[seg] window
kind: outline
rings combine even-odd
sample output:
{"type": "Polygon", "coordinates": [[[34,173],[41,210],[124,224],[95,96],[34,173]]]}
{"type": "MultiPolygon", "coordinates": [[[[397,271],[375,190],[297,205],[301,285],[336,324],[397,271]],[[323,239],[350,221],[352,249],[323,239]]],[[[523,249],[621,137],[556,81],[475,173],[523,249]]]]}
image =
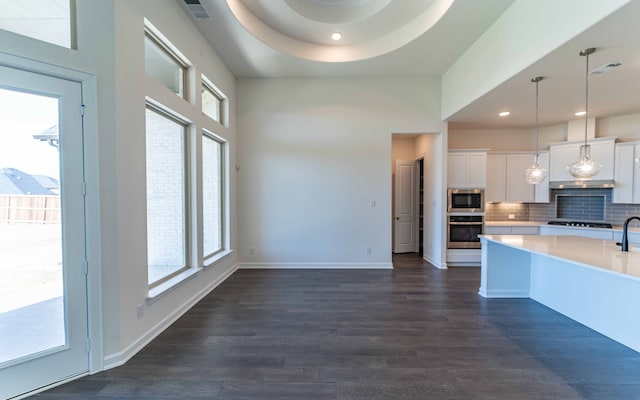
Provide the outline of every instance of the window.
{"type": "Polygon", "coordinates": [[[202,75],[202,109],[203,113],[218,123],[224,123],[224,112],[225,98],[218,90],[214,89],[212,84],[202,75]]]}
{"type": "Polygon", "coordinates": [[[0,5],[0,29],[12,32],[67,48],[72,48],[74,26],[72,17],[73,11],[71,0],[1,0],[0,5]]]}
{"type": "Polygon", "coordinates": [[[145,34],[145,70],[148,75],[155,79],[182,98],[186,98],[185,91],[185,86],[187,65],[176,53],[170,50],[169,46],[164,44],[156,35],[147,30],[145,34]]]}
{"type": "Polygon", "coordinates": [[[186,206],[187,202],[186,156],[186,124],[174,117],[148,104],[146,111],[146,160],[147,226],[148,283],[152,287],[165,281],[187,268],[187,238],[186,234],[187,218],[186,206]]]}
{"type": "Polygon", "coordinates": [[[202,242],[204,258],[209,257],[223,250],[223,180],[223,150],[224,142],[205,131],[202,136],[202,175],[203,209],[203,235],[202,242]]]}

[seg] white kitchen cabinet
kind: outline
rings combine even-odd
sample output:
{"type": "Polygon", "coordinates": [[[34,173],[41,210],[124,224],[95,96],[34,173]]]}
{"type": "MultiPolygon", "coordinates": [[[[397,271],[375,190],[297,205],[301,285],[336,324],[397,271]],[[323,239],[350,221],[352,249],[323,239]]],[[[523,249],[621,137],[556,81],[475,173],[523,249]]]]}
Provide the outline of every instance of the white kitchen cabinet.
{"type": "Polygon", "coordinates": [[[485,234],[490,235],[537,235],[539,231],[537,226],[485,226],[485,234]]]}
{"type": "Polygon", "coordinates": [[[449,188],[484,188],[486,183],[486,164],[487,156],[486,151],[450,151],[448,154],[448,171],[447,175],[449,188]]]}
{"type": "Polygon", "coordinates": [[[485,191],[485,202],[506,202],[506,154],[487,154],[487,159],[486,163],[487,167],[487,175],[485,191]]]}
{"type": "Polygon", "coordinates": [[[485,192],[485,200],[488,202],[534,202],[534,185],[528,184],[525,177],[525,170],[532,164],[534,157],[534,153],[491,153],[487,155],[487,180],[485,192]]]}
{"type": "Polygon", "coordinates": [[[532,163],[534,158],[534,154],[507,154],[506,161],[506,202],[533,202],[534,198],[534,185],[530,184],[526,182],[526,169],[528,169],[532,163]]]}
{"type": "MultiPolygon", "coordinates": [[[[550,182],[567,181],[575,181],[575,178],[567,171],[567,166],[578,159],[579,155],[580,147],[585,142],[582,141],[578,142],[574,142],[554,143],[549,146],[550,163],[549,174],[550,182]]],[[[602,164],[601,170],[593,180],[614,180],[614,172],[615,136],[606,138],[589,139],[588,143],[591,147],[591,153],[592,159],[602,164]]]]}
{"type": "Polygon", "coordinates": [[[596,239],[613,240],[614,234],[612,230],[607,229],[591,228],[568,227],[544,225],[540,227],[540,235],[570,236],[582,236],[596,239]]]}
{"type": "Polygon", "coordinates": [[[614,176],[615,182],[615,186],[613,190],[612,203],[635,204],[640,203],[640,143],[635,142],[629,143],[618,143],[615,147],[615,172],[614,176]]]}
{"type": "Polygon", "coordinates": [[[547,170],[547,175],[543,181],[538,184],[533,185],[534,187],[534,203],[550,203],[549,178],[549,152],[545,151],[539,153],[538,162],[541,166],[547,170]]]}

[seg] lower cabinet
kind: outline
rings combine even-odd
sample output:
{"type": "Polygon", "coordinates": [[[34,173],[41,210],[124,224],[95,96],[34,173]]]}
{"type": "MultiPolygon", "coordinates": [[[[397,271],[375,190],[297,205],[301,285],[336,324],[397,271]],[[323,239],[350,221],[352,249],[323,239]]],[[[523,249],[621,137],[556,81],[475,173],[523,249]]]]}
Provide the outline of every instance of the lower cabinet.
{"type": "Polygon", "coordinates": [[[536,226],[485,226],[485,233],[495,235],[537,235],[539,232],[539,228],[536,226]]]}
{"type": "Polygon", "coordinates": [[[609,240],[613,240],[614,236],[614,232],[612,230],[595,228],[585,228],[569,227],[541,226],[540,229],[540,234],[543,235],[570,236],[580,236],[592,238],[596,239],[609,240]]]}

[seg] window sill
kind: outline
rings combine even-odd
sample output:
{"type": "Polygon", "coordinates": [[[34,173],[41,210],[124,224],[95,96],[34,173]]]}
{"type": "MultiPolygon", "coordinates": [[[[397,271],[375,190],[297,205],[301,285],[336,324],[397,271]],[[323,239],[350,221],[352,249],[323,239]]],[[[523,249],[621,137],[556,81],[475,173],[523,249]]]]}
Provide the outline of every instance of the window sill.
{"type": "Polygon", "coordinates": [[[190,268],[161,284],[149,290],[146,302],[148,305],[152,304],[174,289],[198,274],[201,270],[210,268],[216,265],[216,264],[227,256],[233,253],[233,250],[225,250],[215,254],[204,260],[204,266],[201,268],[190,268]]]}
{"type": "Polygon", "coordinates": [[[227,256],[233,253],[233,250],[224,250],[220,252],[210,256],[209,257],[204,259],[203,264],[203,269],[207,269],[214,266],[216,264],[221,260],[227,256]]]}
{"type": "Polygon", "coordinates": [[[190,268],[172,278],[153,288],[149,289],[148,295],[146,299],[147,304],[152,304],[174,289],[182,284],[196,275],[200,272],[200,268],[190,268]]]}

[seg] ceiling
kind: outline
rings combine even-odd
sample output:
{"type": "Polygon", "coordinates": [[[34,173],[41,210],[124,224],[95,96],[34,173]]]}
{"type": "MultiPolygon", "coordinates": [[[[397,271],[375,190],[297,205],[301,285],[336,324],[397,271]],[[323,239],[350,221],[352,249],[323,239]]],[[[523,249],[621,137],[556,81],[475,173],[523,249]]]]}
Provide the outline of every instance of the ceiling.
{"type": "MultiPolygon", "coordinates": [[[[206,19],[194,19],[194,23],[237,77],[265,77],[270,78],[317,77],[441,76],[464,52],[515,0],[425,0],[421,1],[375,0],[200,0],[210,16],[206,19]],[[341,32],[344,38],[338,42],[330,39],[331,32],[341,32]]],[[[529,81],[537,75],[546,78],[539,83],[540,99],[540,125],[551,125],[578,118],[573,113],[585,107],[585,58],[577,54],[587,47],[596,47],[597,51],[590,57],[590,69],[612,62],[621,62],[621,66],[601,75],[589,75],[589,116],[600,117],[640,112],[640,23],[640,0],[632,2],[549,54],[449,118],[452,128],[527,128],[535,124],[535,85],[529,81]],[[508,109],[512,114],[506,118],[498,118],[497,113],[508,109]]]]}

